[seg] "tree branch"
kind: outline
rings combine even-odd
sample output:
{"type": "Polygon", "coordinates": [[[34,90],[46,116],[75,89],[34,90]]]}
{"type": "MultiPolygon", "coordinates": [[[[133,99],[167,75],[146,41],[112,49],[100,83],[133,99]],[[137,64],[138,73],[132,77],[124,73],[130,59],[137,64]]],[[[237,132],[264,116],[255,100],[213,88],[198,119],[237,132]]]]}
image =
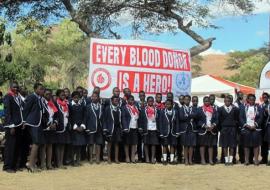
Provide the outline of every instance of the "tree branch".
{"type": "Polygon", "coordinates": [[[64,5],[69,13],[71,17],[71,20],[78,24],[80,29],[85,33],[86,33],[87,36],[98,36],[98,34],[94,32],[91,31],[87,25],[87,23],[77,15],[76,11],[72,5],[71,1],[69,0],[61,0],[64,5]]]}

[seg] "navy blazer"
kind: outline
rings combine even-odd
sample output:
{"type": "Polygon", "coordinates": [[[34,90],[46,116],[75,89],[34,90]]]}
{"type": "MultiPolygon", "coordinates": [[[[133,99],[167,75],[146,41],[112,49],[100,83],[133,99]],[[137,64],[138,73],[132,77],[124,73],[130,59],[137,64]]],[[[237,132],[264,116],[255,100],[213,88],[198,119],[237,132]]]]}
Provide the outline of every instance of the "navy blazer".
{"type": "Polygon", "coordinates": [[[238,128],[239,124],[239,110],[236,106],[232,105],[232,109],[229,114],[225,109],[224,106],[220,107],[218,110],[219,130],[220,130],[224,127],[234,127],[238,128]]]}
{"type": "Polygon", "coordinates": [[[56,130],[57,133],[62,133],[66,131],[67,130],[69,130],[69,122],[66,127],[65,125],[64,127],[64,113],[60,105],[56,102],[55,101],[55,106],[56,106],[58,110],[57,114],[58,120],[58,124],[56,130]]]}
{"type": "MultiPolygon", "coordinates": [[[[239,118],[241,131],[245,130],[249,130],[245,127],[247,126],[247,122],[246,113],[249,107],[249,105],[246,105],[240,108],[240,113],[239,118]]],[[[256,130],[259,131],[261,130],[261,127],[263,119],[263,115],[262,110],[259,105],[255,105],[255,122],[256,130]]]]}
{"type": "MultiPolygon", "coordinates": [[[[139,130],[141,131],[142,135],[147,135],[148,131],[147,127],[148,121],[146,111],[146,109],[147,105],[145,108],[144,107],[140,113],[140,117],[139,115],[140,120],[138,121],[140,121],[139,124],[139,130]]],[[[158,123],[159,119],[160,111],[158,111],[155,107],[156,123],[158,132],[159,130],[159,121],[158,123]]]]}
{"type": "Polygon", "coordinates": [[[198,132],[196,120],[198,119],[198,116],[197,109],[193,108],[192,106],[188,108],[190,109],[189,112],[186,108],[186,106],[181,106],[183,107],[179,108],[179,112],[180,128],[180,132],[181,134],[186,132],[188,128],[192,128],[190,129],[194,132],[198,132]]]}
{"type": "Polygon", "coordinates": [[[58,111],[54,113],[52,118],[50,118],[49,110],[47,109],[49,109],[47,103],[44,101],[43,103],[45,110],[42,117],[42,126],[45,130],[46,129],[52,124],[54,124],[58,125],[59,120],[58,116],[59,118],[59,111],[58,111]]]}
{"type": "Polygon", "coordinates": [[[41,124],[42,117],[43,113],[43,109],[42,98],[37,96],[35,93],[30,95],[25,99],[25,105],[23,111],[23,117],[26,125],[34,127],[39,127],[41,124]]]}
{"type": "MultiPolygon", "coordinates": [[[[122,109],[122,123],[123,131],[129,131],[130,129],[131,113],[129,109],[128,110],[127,106],[124,106],[120,109],[122,109]]],[[[140,121],[139,123],[139,117],[137,121],[137,122],[139,126],[140,121]]],[[[138,110],[138,114],[139,112],[139,111],[137,107],[137,106],[134,107],[138,110]]]]}
{"type": "MultiPolygon", "coordinates": [[[[107,137],[108,137],[112,136],[114,129],[114,119],[112,106],[110,105],[105,108],[103,120],[103,131],[107,137]]],[[[122,115],[120,107],[118,107],[119,115],[120,126],[122,129],[121,122],[122,124],[121,119],[121,115],[122,115]]]]}
{"type": "Polygon", "coordinates": [[[180,133],[179,118],[178,110],[175,108],[173,108],[172,111],[172,125],[170,128],[170,122],[168,116],[167,109],[161,110],[159,113],[159,121],[158,127],[159,125],[160,136],[163,137],[168,137],[169,135],[170,134],[177,137],[180,133]]]}
{"type": "Polygon", "coordinates": [[[4,118],[5,116],[4,122],[5,120],[4,126],[9,128],[13,127],[17,127],[23,124],[23,116],[22,112],[23,108],[23,102],[20,97],[21,96],[17,96],[17,98],[16,98],[11,95],[7,94],[4,98],[4,118]]]}
{"type": "Polygon", "coordinates": [[[86,132],[91,134],[92,133],[96,133],[97,131],[98,124],[99,124],[101,128],[103,124],[102,118],[103,114],[103,106],[100,104],[98,104],[99,108],[99,115],[96,115],[96,112],[94,110],[93,104],[91,103],[87,105],[85,111],[85,115],[84,119],[85,119],[84,123],[86,126],[86,132]]]}
{"type": "Polygon", "coordinates": [[[72,105],[72,103],[68,105],[69,109],[69,122],[72,128],[75,124],[79,127],[82,125],[86,125],[84,123],[85,119],[84,121],[85,108],[85,104],[83,103],[76,105],[72,105]]]}
{"type": "MultiPolygon", "coordinates": [[[[205,112],[204,112],[202,107],[201,107],[199,108],[198,109],[198,123],[199,135],[205,135],[207,133],[206,126],[207,122],[205,112]]],[[[215,128],[210,132],[214,135],[218,134],[217,133],[218,116],[218,111],[217,113],[216,109],[213,109],[213,114],[211,120],[211,124],[215,126],[215,128]]]]}

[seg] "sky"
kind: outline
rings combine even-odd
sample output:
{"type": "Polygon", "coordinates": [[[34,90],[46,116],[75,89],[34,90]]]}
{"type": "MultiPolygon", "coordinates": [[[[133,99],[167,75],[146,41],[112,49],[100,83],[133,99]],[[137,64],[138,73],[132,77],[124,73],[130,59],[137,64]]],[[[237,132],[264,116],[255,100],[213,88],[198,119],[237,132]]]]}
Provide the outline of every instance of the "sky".
{"type": "MultiPolygon", "coordinates": [[[[206,39],[212,37],[217,37],[211,48],[201,55],[214,54],[224,54],[233,51],[244,51],[250,49],[254,49],[259,48],[269,42],[270,2],[264,1],[256,5],[256,9],[253,15],[245,16],[223,16],[211,21],[216,25],[220,27],[219,29],[208,29],[192,28],[197,32],[206,39]]],[[[143,36],[148,40],[161,42],[166,43],[178,49],[188,49],[197,43],[193,41],[193,40],[184,33],[181,32],[175,35],[168,33],[163,34],[159,36],[143,36]]]]}

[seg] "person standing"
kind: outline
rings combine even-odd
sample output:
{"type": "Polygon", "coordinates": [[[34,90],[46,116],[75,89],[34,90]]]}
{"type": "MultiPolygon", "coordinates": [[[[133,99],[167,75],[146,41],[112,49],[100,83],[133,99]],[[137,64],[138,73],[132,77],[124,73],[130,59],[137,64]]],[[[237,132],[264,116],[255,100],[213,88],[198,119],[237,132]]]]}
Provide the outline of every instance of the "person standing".
{"type": "Polygon", "coordinates": [[[23,117],[22,112],[23,108],[22,105],[22,101],[18,93],[18,91],[19,87],[17,82],[15,81],[14,81],[10,83],[10,89],[6,96],[4,98],[4,114],[5,120],[4,124],[5,132],[5,139],[6,137],[4,152],[4,161],[3,170],[9,173],[14,173],[18,169],[17,166],[18,157],[21,155],[17,154],[20,152],[21,134],[23,122],[23,117]]]}
{"type": "Polygon", "coordinates": [[[24,126],[28,127],[29,130],[31,135],[32,143],[32,147],[30,153],[29,161],[26,165],[28,171],[33,172],[40,171],[36,169],[36,163],[37,159],[38,149],[40,145],[45,144],[43,129],[41,125],[42,123],[42,119],[44,111],[42,100],[44,94],[44,90],[45,90],[42,84],[37,82],[34,86],[34,92],[33,94],[28,96],[25,101],[25,105],[23,110],[24,126]]]}
{"type": "Polygon", "coordinates": [[[268,137],[267,130],[268,116],[269,98],[269,94],[265,92],[262,95],[263,102],[260,106],[262,110],[263,114],[262,129],[262,138],[261,155],[262,158],[261,163],[263,164],[267,164],[268,162],[268,140],[267,135],[268,137]]]}

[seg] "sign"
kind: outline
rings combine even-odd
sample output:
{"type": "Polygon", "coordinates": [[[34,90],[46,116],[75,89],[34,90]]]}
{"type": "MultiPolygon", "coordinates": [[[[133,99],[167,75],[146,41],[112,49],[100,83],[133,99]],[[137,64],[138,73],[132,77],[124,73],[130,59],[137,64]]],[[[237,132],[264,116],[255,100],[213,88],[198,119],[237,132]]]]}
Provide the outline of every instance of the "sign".
{"type": "Polygon", "coordinates": [[[270,62],[268,62],[264,67],[261,73],[260,78],[260,83],[259,88],[262,89],[269,89],[270,87],[270,62]]]}
{"type": "Polygon", "coordinates": [[[190,94],[191,86],[191,71],[190,56],[188,51],[176,50],[167,47],[161,44],[147,41],[127,40],[117,40],[95,39],[91,38],[90,47],[89,85],[90,92],[95,86],[99,86],[101,89],[101,97],[111,97],[113,88],[117,86],[121,91],[125,88],[130,88],[131,92],[137,97],[138,92],[142,90],[145,91],[146,95],[154,95],[157,93],[161,93],[165,96],[167,92],[173,92],[176,96],[190,94]]]}

